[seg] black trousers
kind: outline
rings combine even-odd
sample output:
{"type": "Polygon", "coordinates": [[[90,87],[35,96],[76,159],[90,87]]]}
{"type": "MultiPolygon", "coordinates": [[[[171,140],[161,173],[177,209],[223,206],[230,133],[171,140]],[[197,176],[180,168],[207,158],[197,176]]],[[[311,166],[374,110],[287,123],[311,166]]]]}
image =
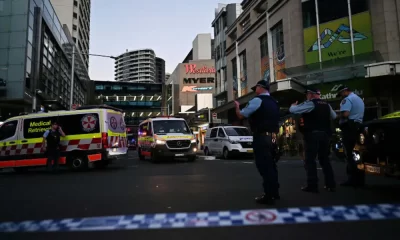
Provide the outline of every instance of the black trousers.
{"type": "Polygon", "coordinates": [[[49,170],[53,169],[54,170],[58,170],[60,151],[59,149],[48,149],[47,152],[47,169],[49,170]],[[52,163],[53,161],[53,165],[52,163]]]}
{"type": "Polygon", "coordinates": [[[336,186],[333,169],[332,168],[329,157],[329,150],[330,136],[326,132],[318,131],[314,131],[316,132],[304,133],[305,157],[305,167],[307,175],[307,186],[314,188],[318,187],[318,177],[316,160],[317,156],[321,167],[323,171],[325,180],[325,186],[335,188],[336,186]]]}
{"type": "Polygon", "coordinates": [[[276,163],[272,156],[272,137],[265,134],[253,134],[253,147],[255,158],[255,163],[258,170],[263,179],[263,185],[264,193],[268,196],[272,197],[278,195],[279,193],[278,171],[277,168],[276,163]]]}
{"type": "Polygon", "coordinates": [[[353,121],[349,121],[344,124],[341,127],[342,132],[343,144],[345,152],[347,164],[347,169],[346,167],[349,182],[355,184],[365,184],[365,175],[364,171],[358,169],[357,164],[353,157],[353,151],[357,141],[359,137],[359,129],[361,124],[353,121]]]}

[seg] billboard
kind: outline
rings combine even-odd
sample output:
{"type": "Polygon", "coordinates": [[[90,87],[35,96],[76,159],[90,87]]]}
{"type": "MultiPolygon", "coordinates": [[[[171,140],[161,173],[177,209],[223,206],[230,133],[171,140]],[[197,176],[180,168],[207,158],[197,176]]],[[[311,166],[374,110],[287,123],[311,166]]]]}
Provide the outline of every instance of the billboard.
{"type": "MultiPolygon", "coordinates": [[[[352,56],[350,31],[349,22],[349,17],[338,19],[324,24],[320,24],[320,32],[322,61],[326,61],[346,57],[352,56]]],[[[369,11],[353,15],[352,16],[352,20],[353,34],[355,54],[367,53],[373,51],[373,43],[371,29],[371,19],[369,11]]],[[[305,60],[306,64],[316,63],[319,62],[317,27],[315,26],[304,29],[304,42],[305,60]]]]}

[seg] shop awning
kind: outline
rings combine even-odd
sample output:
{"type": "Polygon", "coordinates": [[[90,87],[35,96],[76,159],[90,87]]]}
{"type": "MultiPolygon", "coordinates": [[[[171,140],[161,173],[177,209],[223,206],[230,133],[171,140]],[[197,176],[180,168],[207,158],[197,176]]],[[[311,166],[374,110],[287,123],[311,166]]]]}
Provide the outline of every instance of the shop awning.
{"type": "MultiPolygon", "coordinates": [[[[235,107],[234,101],[231,101],[225,104],[220,106],[213,109],[212,108],[212,112],[219,113],[224,112],[230,109],[235,107]]],[[[235,100],[237,101],[241,104],[240,105],[247,103],[253,98],[257,95],[253,92],[251,92],[251,93],[241,97],[235,100]]]]}

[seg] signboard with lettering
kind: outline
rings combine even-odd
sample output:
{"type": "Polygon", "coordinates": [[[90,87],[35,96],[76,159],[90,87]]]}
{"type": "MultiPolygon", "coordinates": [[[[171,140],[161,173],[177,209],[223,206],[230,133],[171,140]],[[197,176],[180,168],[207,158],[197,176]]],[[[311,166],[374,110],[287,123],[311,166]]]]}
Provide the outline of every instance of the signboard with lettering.
{"type": "Polygon", "coordinates": [[[212,91],[213,89],[213,87],[209,86],[205,87],[191,86],[183,86],[182,91],[183,92],[190,92],[207,91],[212,91]]]}
{"type": "Polygon", "coordinates": [[[214,83],[214,78],[184,78],[183,81],[184,84],[199,84],[199,83],[203,84],[207,84],[214,83]]]}
{"type": "Polygon", "coordinates": [[[193,64],[193,63],[191,64],[184,64],[186,72],[186,74],[214,74],[216,73],[216,69],[214,67],[210,67],[206,66],[198,67],[197,64],[193,64]]]}

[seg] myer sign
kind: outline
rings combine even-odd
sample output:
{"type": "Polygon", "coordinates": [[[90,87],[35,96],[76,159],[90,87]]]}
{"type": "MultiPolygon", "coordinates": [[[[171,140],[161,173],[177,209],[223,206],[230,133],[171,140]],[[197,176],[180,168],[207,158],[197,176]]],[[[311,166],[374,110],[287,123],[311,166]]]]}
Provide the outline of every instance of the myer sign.
{"type": "MultiPolygon", "coordinates": [[[[330,99],[334,99],[338,98],[336,97],[339,87],[341,87],[342,86],[346,84],[337,84],[331,87],[328,85],[314,86],[318,89],[320,86],[321,95],[321,99],[330,100],[330,99]]],[[[346,83],[347,86],[356,94],[360,96],[364,95],[364,89],[362,89],[362,88],[355,86],[359,84],[348,84],[346,83]]]]}

